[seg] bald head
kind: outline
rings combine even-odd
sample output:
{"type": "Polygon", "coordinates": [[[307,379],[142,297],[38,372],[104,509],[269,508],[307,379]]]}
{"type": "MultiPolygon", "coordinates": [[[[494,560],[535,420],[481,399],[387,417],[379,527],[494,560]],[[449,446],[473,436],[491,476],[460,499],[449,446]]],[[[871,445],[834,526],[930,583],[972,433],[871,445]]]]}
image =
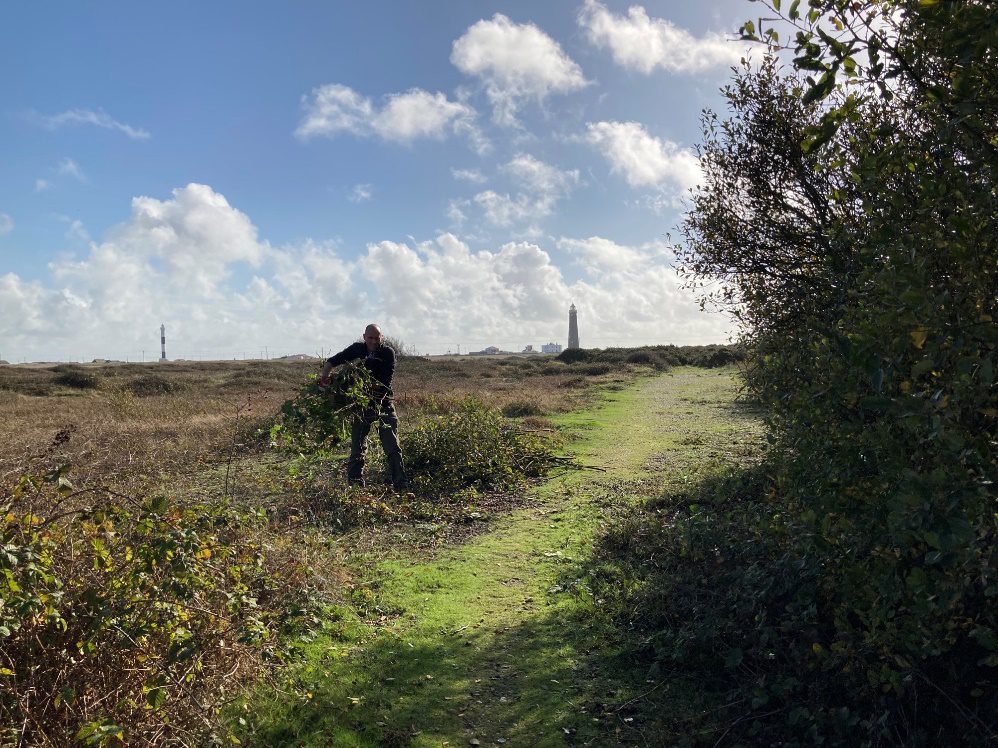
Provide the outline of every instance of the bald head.
{"type": "Polygon", "coordinates": [[[381,346],[382,340],[382,333],[379,326],[377,324],[371,323],[365,329],[363,338],[368,350],[372,352],[376,350],[381,346]]]}

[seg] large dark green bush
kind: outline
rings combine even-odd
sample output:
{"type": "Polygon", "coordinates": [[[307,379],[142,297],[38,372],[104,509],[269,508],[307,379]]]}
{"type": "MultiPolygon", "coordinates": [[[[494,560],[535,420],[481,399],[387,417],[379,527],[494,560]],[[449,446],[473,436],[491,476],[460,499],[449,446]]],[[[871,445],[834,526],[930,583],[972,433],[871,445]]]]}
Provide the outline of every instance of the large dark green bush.
{"type": "MultiPolygon", "coordinates": [[[[792,42],[797,69],[813,77],[785,73],[774,58],[738,75],[726,92],[732,117],[707,116],[701,158],[706,181],[692,199],[681,260],[693,277],[722,281],[716,301],[727,305],[745,327],[750,391],[768,408],[777,490],[774,509],[792,538],[792,555],[805,560],[817,625],[794,624],[774,646],[795,648],[789,663],[809,662],[830,694],[849,693],[854,721],[850,739],[912,744],[983,743],[994,738],[998,711],[998,586],[996,522],[998,387],[995,379],[998,302],[998,59],[994,52],[996,17],[992,5],[974,0],[945,2],[813,0],[803,12],[797,2],[781,9],[799,32],[792,42]]],[[[831,711],[806,715],[817,735],[826,733],[831,711]]],[[[747,25],[745,34],[776,43],[775,31],[747,25]]]]}

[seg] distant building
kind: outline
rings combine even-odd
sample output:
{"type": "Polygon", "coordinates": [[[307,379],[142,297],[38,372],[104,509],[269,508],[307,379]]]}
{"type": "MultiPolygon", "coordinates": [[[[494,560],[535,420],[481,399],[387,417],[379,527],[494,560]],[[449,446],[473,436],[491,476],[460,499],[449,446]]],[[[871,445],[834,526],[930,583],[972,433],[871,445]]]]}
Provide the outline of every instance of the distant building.
{"type": "Polygon", "coordinates": [[[521,353],[531,354],[532,353],[537,353],[532,344],[527,344],[521,353]]]}
{"type": "Polygon", "coordinates": [[[544,353],[557,354],[562,352],[562,347],[559,343],[549,342],[551,343],[541,345],[541,352],[544,353]]]}
{"type": "Polygon", "coordinates": [[[570,306],[569,313],[568,349],[576,349],[580,348],[577,313],[574,303],[570,306]]]}
{"type": "Polygon", "coordinates": [[[480,351],[471,352],[470,355],[480,355],[496,355],[502,353],[501,349],[496,346],[490,346],[480,351]]]}

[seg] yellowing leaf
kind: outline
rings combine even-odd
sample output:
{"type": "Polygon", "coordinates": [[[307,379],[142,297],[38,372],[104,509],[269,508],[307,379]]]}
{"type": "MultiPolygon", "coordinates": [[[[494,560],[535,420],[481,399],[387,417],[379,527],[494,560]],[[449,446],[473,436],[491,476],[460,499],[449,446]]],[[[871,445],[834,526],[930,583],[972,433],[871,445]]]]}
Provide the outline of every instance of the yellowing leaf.
{"type": "Polygon", "coordinates": [[[16,673],[11,669],[3,667],[5,668],[0,668],[0,676],[12,676],[16,673]]]}
{"type": "Polygon", "coordinates": [[[922,349],[927,338],[928,332],[926,328],[920,327],[914,330],[909,334],[913,345],[916,349],[922,349]]]}

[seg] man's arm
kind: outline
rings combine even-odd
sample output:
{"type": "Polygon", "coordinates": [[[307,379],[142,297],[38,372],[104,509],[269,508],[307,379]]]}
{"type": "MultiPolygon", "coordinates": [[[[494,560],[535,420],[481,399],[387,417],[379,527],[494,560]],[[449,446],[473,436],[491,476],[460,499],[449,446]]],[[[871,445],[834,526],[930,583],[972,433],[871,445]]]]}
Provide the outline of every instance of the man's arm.
{"type": "Polygon", "coordinates": [[[326,360],[320,374],[319,381],[319,386],[328,386],[329,382],[329,376],[333,368],[348,361],[355,360],[363,357],[366,352],[366,348],[363,343],[358,342],[350,345],[345,349],[326,360]]]}

